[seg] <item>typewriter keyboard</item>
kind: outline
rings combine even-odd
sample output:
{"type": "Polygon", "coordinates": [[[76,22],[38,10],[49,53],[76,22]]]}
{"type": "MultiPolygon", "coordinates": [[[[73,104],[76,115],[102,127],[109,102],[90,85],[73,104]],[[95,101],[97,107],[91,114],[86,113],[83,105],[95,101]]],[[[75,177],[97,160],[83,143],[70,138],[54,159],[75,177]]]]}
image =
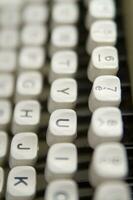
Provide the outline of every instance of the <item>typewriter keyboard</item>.
{"type": "Polygon", "coordinates": [[[131,88],[129,77],[125,36],[121,4],[121,0],[23,0],[1,0],[0,3],[0,200],[120,200],[132,200],[133,174],[133,109],[130,90],[131,88]]]}

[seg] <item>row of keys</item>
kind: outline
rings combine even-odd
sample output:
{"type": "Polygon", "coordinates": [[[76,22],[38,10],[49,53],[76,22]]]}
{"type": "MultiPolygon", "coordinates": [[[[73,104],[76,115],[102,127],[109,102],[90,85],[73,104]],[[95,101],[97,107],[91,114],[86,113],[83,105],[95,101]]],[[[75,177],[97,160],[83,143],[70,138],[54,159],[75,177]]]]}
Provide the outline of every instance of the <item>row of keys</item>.
{"type": "MultiPolygon", "coordinates": [[[[20,6],[18,7],[25,5],[27,5],[27,3],[47,3],[50,1],[48,0],[1,0],[0,5],[1,9],[2,8],[6,6],[14,5],[15,6],[20,6]]],[[[80,0],[54,0],[55,3],[59,3],[70,2],[77,2],[80,0]]]]}
{"type": "MultiPolygon", "coordinates": [[[[36,182],[36,174],[35,170],[31,167],[27,167],[23,166],[25,167],[16,167],[10,171],[7,184],[6,198],[11,200],[15,200],[21,198],[30,200],[34,198],[35,194],[36,182]]],[[[50,183],[47,188],[46,191],[44,199],[46,200],[47,199],[51,200],[54,198],[58,199],[62,199],[77,200],[78,198],[78,190],[77,186],[74,181],[70,180],[64,180],[66,179],[62,180],[56,180],[50,183]]],[[[119,199],[124,200],[131,199],[130,192],[128,186],[124,183],[120,181],[114,181],[110,182],[105,182],[107,183],[101,185],[96,189],[95,194],[93,199],[96,200],[105,200],[108,198],[108,194],[110,196],[110,200],[119,199]]],[[[2,181],[1,182],[0,193],[2,196],[4,181],[4,172],[2,168],[1,167],[0,172],[2,181]]]]}
{"type": "MultiPolygon", "coordinates": [[[[27,166],[23,166],[19,167],[16,167],[12,169],[9,173],[8,179],[7,182],[6,199],[13,200],[15,200],[23,198],[23,200],[30,200],[34,198],[36,193],[36,189],[37,181],[36,172],[34,169],[34,168],[27,166]]],[[[54,198],[59,199],[69,198],[69,200],[77,200],[78,198],[78,190],[77,186],[75,182],[71,180],[67,180],[63,179],[65,180],[57,180],[50,183],[47,188],[44,199],[46,200],[47,199],[51,200],[54,198]]],[[[0,168],[1,181],[0,188],[0,198],[3,194],[4,184],[4,172],[2,168],[0,168]]]]}
{"type": "MultiPolygon", "coordinates": [[[[95,151],[89,171],[89,179],[92,185],[96,186],[100,184],[106,181],[111,184],[110,180],[111,182],[115,181],[119,181],[119,179],[123,180],[127,175],[128,171],[127,160],[127,156],[125,150],[123,146],[117,143],[109,143],[104,145],[99,146],[95,151]]],[[[64,179],[68,179],[73,177],[77,169],[77,151],[75,145],[68,143],[56,144],[51,147],[48,153],[46,164],[45,175],[46,180],[52,184],[53,180],[64,179]]],[[[9,172],[7,186],[7,195],[15,194],[16,196],[17,191],[22,191],[23,188],[27,189],[23,194],[23,198],[27,198],[24,196],[28,194],[25,192],[30,190],[28,188],[23,187],[30,185],[28,180],[32,180],[34,185],[36,185],[35,179],[32,173],[26,173],[34,170],[30,167],[20,166],[14,168],[9,172]],[[18,180],[17,184],[13,184],[17,182],[16,181],[18,180]],[[14,191],[14,193],[11,192],[14,191]]],[[[19,142],[23,142],[23,138],[25,143],[30,144],[30,137],[27,142],[22,133],[19,142]]],[[[22,145],[19,145],[21,151],[27,148],[22,145]]],[[[18,155],[19,156],[18,160],[21,159],[18,153],[14,156],[18,155]]],[[[12,199],[10,195],[7,199],[12,199]]],[[[4,171],[1,170],[2,176],[4,171]]],[[[1,185],[4,181],[2,178],[1,185]]],[[[17,134],[16,137],[20,137],[17,134]]],[[[22,166],[25,163],[21,163],[22,166]]],[[[126,195],[129,194],[127,191],[126,195]]],[[[50,186],[49,184],[47,190],[50,186]]],[[[35,187],[34,190],[35,194],[35,187]]],[[[18,142],[17,145],[18,147],[18,142]]],[[[48,196],[47,192],[46,193],[48,196]]],[[[18,196],[19,198],[19,193],[18,196]]]]}
{"type": "Polygon", "coordinates": [[[77,116],[74,110],[77,101],[78,95],[78,87],[77,82],[74,78],[77,71],[78,65],[78,59],[77,55],[74,50],[75,50],[78,44],[78,28],[74,25],[78,22],[79,16],[79,9],[78,4],[59,1],[59,2],[54,4],[52,12],[52,30],[49,50],[51,58],[51,65],[49,73],[49,81],[51,84],[50,92],[48,102],[48,111],[51,113],[49,121],[48,126],[46,137],[47,144],[50,146],[48,152],[46,163],[45,178],[48,183],[44,199],[64,199],[75,200],[79,199],[77,184],[71,180],[74,178],[78,168],[78,154],[76,146],[73,143],[77,136],[77,116]]]}
{"type": "Polygon", "coordinates": [[[22,8],[11,5],[3,7],[1,11],[0,17],[1,17],[0,21],[0,25],[3,27],[8,27],[6,28],[14,27],[18,27],[23,23],[33,24],[37,24],[42,23],[40,24],[47,23],[49,15],[49,13],[48,6],[46,4],[42,6],[41,2],[40,4],[34,3],[29,3],[23,10],[22,12],[21,9],[22,8]]]}
{"type": "Polygon", "coordinates": [[[120,143],[123,136],[123,124],[121,111],[118,108],[121,102],[121,87],[119,78],[115,76],[119,69],[119,63],[118,52],[115,46],[117,42],[117,26],[114,20],[116,16],[116,6],[114,0],[93,0],[89,1],[87,0],[86,2],[88,9],[88,14],[86,18],[86,25],[87,29],[90,29],[90,34],[88,38],[87,46],[86,48],[88,53],[91,57],[87,72],[88,78],[93,84],[91,92],[88,103],[90,111],[93,113],[88,132],[88,142],[90,147],[95,149],[92,158],[89,168],[89,181],[92,186],[96,188],[95,190],[93,200],[101,200],[108,199],[112,200],[116,199],[131,200],[131,192],[129,187],[124,181],[128,174],[128,165],[127,154],[124,146],[120,143]]]}
{"type": "Polygon", "coordinates": [[[20,54],[16,53],[16,51],[12,50],[1,50],[0,53],[0,72],[14,72],[16,71],[18,66],[19,66],[19,69],[17,69],[21,71],[28,70],[39,70],[43,72],[44,71],[45,63],[45,50],[41,47],[35,46],[37,47],[30,47],[26,46],[21,49],[20,54]],[[17,57],[18,55],[18,59],[17,57]]]}
{"type": "MultiPolygon", "coordinates": [[[[118,58],[118,53],[116,49],[116,48],[107,46],[109,47],[99,47],[95,49],[92,53],[92,56],[91,61],[88,67],[88,78],[92,81],[94,81],[96,77],[100,76],[101,75],[116,75],[116,72],[117,74],[119,68],[118,63],[119,63],[118,58]]],[[[70,51],[64,50],[66,51],[61,51],[54,54],[52,58],[51,66],[50,70],[49,77],[50,82],[53,82],[55,79],[60,78],[64,78],[68,77],[69,78],[74,77],[77,71],[78,64],[78,60],[77,55],[74,51],[70,51]]],[[[41,53],[41,49],[37,48],[33,47],[35,48],[26,48],[21,51],[20,56],[20,66],[23,70],[23,68],[28,69],[37,69],[43,67],[44,62],[43,58],[44,56],[42,51],[41,53]]],[[[1,51],[0,54],[0,62],[1,64],[0,71],[5,72],[10,72],[14,71],[17,65],[16,60],[16,56],[17,56],[15,52],[7,50],[8,51],[1,51]]]]}
{"type": "Polygon", "coordinates": [[[26,45],[36,46],[40,45],[41,46],[46,44],[47,38],[47,30],[44,26],[40,25],[28,25],[23,27],[21,35],[18,33],[20,32],[15,29],[2,29],[0,32],[0,48],[5,49],[15,49],[19,47],[20,47],[21,44],[26,45]]]}
{"type": "MultiPolygon", "coordinates": [[[[89,107],[92,112],[98,108],[101,107],[108,106],[112,106],[119,107],[121,100],[121,92],[120,79],[115,76],[100,76],[95,79],[91,93],[89,99],[89,107]]],[[[74,108],[75,105],[77,100],[77,84],[75,80],[71,78],[61,78],[54,81],[51,86],[50,94],[48,104],[48,109],[50,113],[55,110],[57,109],[61,109],[70,108],[68,109],[74,108]]]]}
{"type": "MultiPolygon", "coordinates": [[[[18,75],[16,83],[16,87],[15,96],[14,98],[16,102],[22,100],[31,98],[34,99],[39,99],[41,94],[42,94],[43,83],[43,79],[42,74],[36,71],[33,71],[29,72],[23,72],[18,75]]],[[[4,73],[0,75],[0,99],[9,98],[13,97],[15,88],[14,80],[14,76],[10,74],[5,73],[4,75],[4,73]]]]}

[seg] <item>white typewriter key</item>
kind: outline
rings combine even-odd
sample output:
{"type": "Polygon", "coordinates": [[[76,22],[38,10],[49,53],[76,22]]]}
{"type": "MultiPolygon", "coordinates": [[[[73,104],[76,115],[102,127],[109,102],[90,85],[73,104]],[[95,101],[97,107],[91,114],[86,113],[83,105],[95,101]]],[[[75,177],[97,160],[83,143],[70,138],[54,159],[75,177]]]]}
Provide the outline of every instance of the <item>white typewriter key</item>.
{"type": "Polygon", "coordinates": [[[3,196],[4,190],[4,185],[5,181],[4,180],[5,176],[3,168],[0,167],[0,198],[4,197],[3,196]]]}
{"type": "Polygon", "coordinates": [[[4,27],[18,27],[21,23],[21,15],[18,8],[16,7],[6,7],[6,5],[4,9],[2,9],[0,22],[3,28],[4,27]]]}
{"type": "Polygon", "coordinates": [[[88,39],[87,48],[88,53],[91,54],[94,49],[95,48],[101,46],[112,46],[116,44],[117,38],[117,28],[116,23],[110,20],[99,20],[101,21],[97,21],[92,24],[90,31],[90,35],[88,39]]]}
{"type": "Polygon", "coordinates": [[[115,76],[100,76],[96,78],[93,84],[93,86],[89,99],[89,108],[93,113],[97,108],[102,107],[112,106],[119,107],[119,106],[121,102],[121,87],[119,78],[115,76]]]}
{"type": "Polygon", "coordinates": [[[10,127],[8,127],[11,121],[11,117],[12,113],[11,103],[9,101],[5,100],[0,100],[0,128],[1,130],[5,130],[9,128],[10,127]]]}
{"type": "Polygon", "coordinates": [[[58,181],[54,181],[48,184],[48,186],[47,186],[44,200],[54,200],[52,199],[61,200],[59,199],[64,200],[77,200],[79,199],[78,190],[77,184],[74,181],[70,180],[56,180],[58,181]]]}
{"type": "Polygon", "coordinates": [[[10,28],[12,29],[7,28],[9,29],[3,29],[0,33],[0,47],[4,49],[15,49],[19,47],[20,41],[19,36],[19,32],[15,29],[10,28]]]}
{"type": "Polygon", "coordinates": [[[26,99],[38,99],[40,96],[42,91],[43,85],[43,79],[42,74],[36,71],[32,71],[30,72],[24,72],[19,75],[17,80],[16,87],[16,101],[18,101],[26,99]]]}
{"type": "Polygon", "coordinates": [[[63,2],[65,3],[58,3],[53,6],[52,17],[53,23],[56,24],[73,24],[77,23],[77,22],[79,18],[79,12],[78,5],[75,3],[65,2],[67,3],[63,2]]]}
{"type": "Polygon", "coordinates": [[[74,107],[76,103],[77,97],[77,82],[73,79],[65,78],[63,79],[58,79],[53,82],[51,87],[49,100],[48,103],[48,109],[50,113],[57,109],[63,109],[67,108],[70,109],[74,107]]]}
{"type": "Polygon", "coordinates": [[[111,182],[107,182],[100,185],[96,190],[94,194],[94,196],[93,200],[129,200],[133,199],[131,197],[131,191],[128,185],[125,183],[121,181],[109,181],[111,182]]]}
{"type": "Polygon", "coordinates": [[[70,143],[62,143],[58,144],[54,144],[54,145],[50,147],[48,154],[46,163],[45,176],[46,180],[49,182],[56,179],[67,179],[72,178],[77,170],[77,150],[75,145],[70,143]]]}
{"type": "Polygon", "coordinates": [[[12,126],[12,130],[13,134],[15,134],[21,132],[33,132],[37,129],[40,122],[40,105],[38,101],[32,100],[28,100],[26,101],[20,101],[20,102],[16,104],[14,111],[13,122],[12,126]]]}
{"type": "Polygon", "coordinates": [[[34,168],[29,166],[17,166],[19,167],[14,167],[9,173],[7,182],[6,199],[7,200],[33,200],[36,192],[36,172],[34,168]]]}
{"type": "Polygon", "coordinates": [[[14,88],[14,79],[13,75],[5,73],[1,74],[0,75],[0,98],[11,98],[13,96],[14,88]]]}
{"type": "Polygon", "coordinates": [[[47,37],[47,31],[46,27],[45,27],[42,25],[26,25],[22,30],[22,34],[21,39],[23,44],[26,45],[36,46],[43,45],[46,43],[47,37]]]}
{"type": "Polygon", "coordinates": [[[29,6],[28,6],[24,9],[23,16],[23,21],[26,23],[32,24],[33,23],[45,23],[47,22],[49,13],[48,12],[48,7],[46,5],[39,3],[40,4],[34,3],[36,4],[32,3],[34,4],[29,4],[29,6]]]}
{"type": "Polygon", "coordinates": [[[21,69],[26,70],[26,69],[28,70],[32,69],[33,70],[40,70],[44,67],[45,61],[45,50],[44,52],[43,48],[39,47],[25,47],[24,49],[23,47],[20,53],[20,57],[19,60],[20,69],[23,70],[21,69]]]}
{"type": "Polygon", "coordinates": [[[16,70],[17,64],[17,53],[15,51],[11,50],[12,51],[8,50],[1,50],[0,53],[0,72],[14,72],[16,70]]]}
{"type": "Polygon", "coordinates": [[[98,47],[93,50],[91,58],[91,61],[88,67],[88,77],[90,81],[95,81],[93,80],[99,76],[104,75],[116,75],[118,71],[119,67],[119,63],[118,52],[116,48],[114,47],[109,46],[107,47],[98,47]]]}
{"type": "Polygon", "coordinates": [[[96,110],[95,111],[92,116],[91,123],[88,133],[88,137],[89,145],[93,148],[102,143],[109,142],[120,142],[123,136],[123,124],[121,112],[118,108],[112,107],[103,107],[96,110]]]}
{"type": "Polygon", "coordinates": [[[74,77],[77,71],[78,65],[78,59],[77,54],[73,51],[68,50],[64,51],[58,52],[53,55],[51,63],[51,67],[49,75],[49,79],[51,83],[52,82],[57,79],[60,78],[70,78],[74,77]]]}
{"type": "Polygon", "coordinates": [[[16,166],[27,166],[31,165],[31,166],[35,164],[37,160],[38,152],[38,138],[36,134],[34,133],[25,132],[23,133],[19,133],[14,136],[11,143],[10,155],[10,159],[9,164],[10,162],[10,167],[12,168],[16,166]]]}
{"type": "Polygon", "coordinates": [[[114,0],[102,0],[98,1],[96,0],[92,0],[94,1],[90,1],[88,8],[89,6],[89,8],[86,24],[87,27],[89,28],[93,22],[95,22],[97,20],[107,20],[111,19],[110,20],[115,18],[116,12],[116,6],[114,2],[114,0]]]}
{"type": "Polygon", "coordinates": [[[78,32],[76,27],[75,26],[67,25],[61,25],[63,26],[58,26],[55,28],[54,28],[51,36],[51,40],[50,55],[54,55],[52,54],[59,50],[72,49],[73,49],[77,46],[78,42],[78,32]]]}
{"type": "Polygon", "coordinates": [[[92,186],[93,185],[95,187],[102,183],[106,181],[121,180],[125,179],[125,178],[128,174],[128,163],[127,156],[125,148],[122,144],[113,142],[115,143],[107,143],[99,145],[95,150],[93,155],[92,160],[89,171],[89,180],[92,186]]]}
{"type": "MultiPolygon", "coordinates": [[[[2,165],[5,160],[7,156],[8,150],[8,136],[6,132],[0,131],[0,167],[2,165]]],[[[0,192],[1,194],[1,190],[0,188],[0,192]]],[[[1,175],[0,177],[1,179],[1,175]]]]}
{"type": "Polygon", "coordinates": [[[56,143],[71,142],[76,138],[77,134],[77,119],[76,112],[72,110],[68,109],[60,109],[56,110],[51,114],[48,127],[47,134],[47,141],[48,145],[51,145],[56,143]]]}

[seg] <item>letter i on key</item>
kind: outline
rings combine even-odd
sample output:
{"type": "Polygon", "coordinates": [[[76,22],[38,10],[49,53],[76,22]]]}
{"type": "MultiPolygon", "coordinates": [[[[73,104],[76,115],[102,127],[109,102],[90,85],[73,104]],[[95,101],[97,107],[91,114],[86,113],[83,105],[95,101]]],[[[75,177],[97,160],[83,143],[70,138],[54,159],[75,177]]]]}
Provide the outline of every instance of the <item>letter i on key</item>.
{"type": "Polygon", "coordinates": [[[46,165],[45,173],[45,177],[48,183],[49,182],[58,179],[67,179],[72,178],[75,174],[77,170],[77,163],[78,165],[77,156],[77,150],[75,145],[70,143],[58,143],[60,144],[55,144],[50,147],[47,158],[46,165]]]}

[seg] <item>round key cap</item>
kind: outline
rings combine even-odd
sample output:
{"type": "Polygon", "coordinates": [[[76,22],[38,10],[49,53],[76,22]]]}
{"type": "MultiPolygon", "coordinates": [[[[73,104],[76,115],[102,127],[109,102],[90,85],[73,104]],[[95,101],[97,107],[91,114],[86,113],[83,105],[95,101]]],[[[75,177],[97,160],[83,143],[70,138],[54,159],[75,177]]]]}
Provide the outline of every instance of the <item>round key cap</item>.
{"type": "Polygon", "coordinates": [[[128,174],[128,165],[127,154],[125,148],[122,144],[118,143],[106,143],[98,146],[95,150],[93,154],[92,161],[89,170],[89,180],[91,184],[95,187],[104,182],[109,181],[117,180],[121,180],[125,179],[128,174]]]}
{"type": "Polygon", "coordinates": [[[9,163],[11,168],[15,167],[16,166],[24,166],[28,165],[32,166],[36,163],[38,154],[38,138],[36,134],[34,133],[25,132],[23,133],[19,133],[14,136],[11,143],[10,156],[10,158],[9,163]]]}
{"type": "Polygon", "coordinates": [[[14,167],[9,173],[7,181],[6,199],[11,200],[30,200],[34,199],[34,198],[36,191],[36,186],[37,182],[36,177],[36,172],[34,168],[29,166],[20,166],[18,167],[14,167]]]}
{"type": "Polygon", "coordinates": [[[39,47],[24,47],[20,52],[19,60],[20,70],[43,70],[43,69],[45,62],[45,52],[43,48],[39,47]]]}
{"type": "Polygon", "coordinates": [[[67,179],[72,178],[77,170],[77,150],[75,145],[70,143],[62,143],[58,144],[54,144],[49,150],[46,163],[45,176],[46,180],[49,182],[56,179],[67,179]]]}
{"type": "Polygon", "coordinates": [[[69,197],[69,200],[76,200],[80,199],[78,197],[78,190],[77,186],[75,182],[71,180],[56,180],[58,181],[54,181],[48,184],[45,195],[45,200],[51,200],[55,199],[60,200],[58,199],[68,200],[69,197]]]}
{"type": "Polygon", "coordinates": [[[18,30],[11,28],[5,28],[7,29],[3,29],[0,33],[0,47],[3,49],[15,49],[19,47],[20,43],[19,33],[18,30]]]}
{"type": "Polygon", "coordinates": [[[88,67],[88,72],[87,72],[89,80],[93,82],[98,76],[107,75],[116,75],[118,71],[119,67],[119,63],[118,52],[116,48],[114,47],[109,46],[107,47],[98,47],[93,50],[90,63],[88,67]]]}
{"type": "Polygon", "coordinates": [[[17,52],[12,50],[1,50],[0,53],[0,72],[15,72],[15,71],[17,67],[17,52]]]}
{"type": "Polygon", "coordinates": [[[56,143],[71,142],[76,138],[77,134],[77,119],[76,112],[70,109],[58,109],[51,114],[48,127],[47,134],[47,141],[48,145],[51,145],[56,143]]]}
{"type": "Polygon", "coordinates": [[[2,10],[1,14],[1,18],[0,21],[3,28],[8,27],[19,27],[21,23],[21,16],[19,6],[18,7],[16,6],[5,6],[2,10]]]}
{"type": "Polygon", "coordinates": [[[26,7],[24,10],[22,16],[23,14],[23,21],[26,23],[32,24],[45,23],[47,22],[49,13],[48,11],[48,7],[45,5],[41,3],[34,3],[32,4],[32,3],[27,6],[26,7]]]}
{"type": "Polygon", "coordinates": [[[78,59],[77,55],[74,51],[68,50],[64,51],[60,51],[54,54],[52,58],[50,71],[49,74],[49,81],[52,82],[57,79],[60,78],[73,78],[75,75],[77,71],[78,65],[78,59]]]}
{"type": "Polygon", "coordinates": [[[115,18],[116,12],[116,6],[114,0],[102,0],[98,1],[96,0],[92,0],[94,1],[90,1],[88,7],[88,13],[86,21],[86,27],[89,28],[92,24],[94,22],[98,20],[111,20],[115,18]]]}
{"type": "Polygon", "coordinates": [[[48,104],[48,109],[50,113],[57,109],[64,109],[66,108],[71,109],[75,106],[77,98],[77,84],[75,80],[73,79],[63,78],[65,79],[58,79],[53,82],[51,87],[49,99],[48,104]]]}
{"type": "Polygon", "coordinates": [[[105,183],[104,183],[97,187],[96,191],[95,192],[93,200],[129,200],[133,199],[131,197],[131,190],[128,185],[124,182],[120,181],[110,181],[105,183]]]}
{"type": "Polygon", "coordinates": [[[53,29],[51,37],[50,56],[51,55],[52,55],[57,51],[62,50],[75,49],[76,45],[77,47],[78,41],[78,32],[76,27],[71,25],[63,25],[61,26],[57,26],[57,27],[53,29]]]}
{"type": "Polygon", "coordinates": [[[96,110],[95,111],[92,116],[91,122],[88,133],[88,139],[89,145],[93,148],[95,148],[97,145],[108,142],[120,142],[123,136],[123,124],[121,111],[117,108],[113,107],[103,107],[96,110]]]}
{"type": "Polygon", "coordinates": [[[40,123],[40,114],[41,110],[40,103],[38,101],[32,100],[24,100],[26,101],[21,101],[16,104],[14,111],[12,127],[12,130],[13,134],[19,133],[22,132],[36,132],[37,129],[40,123]]]}
{"type": "Polygon", "coordinates": [[[89,108],[93,113],[97,108],[102,107],[113,106],[118,107],[120,105],[121,101],[121,90],[120,81],[118,77],[114,76],[100,76],[96,78],[93,84],[92,90],[89,99],[89,108]]]}
{"type": "Polygon", "coordinates": [[[21,100],[28,99],[26,100],[31,99],[39,99],[40,96],[42,92],[43,86],[43,78],[41,73],[36,71],[33,71],[29,72],[24,72],[19,75],[17,79],[16,88],[16,100],[17,102],[21,100]]]}
{"type": "Polygon", "coordinates": [[[25,45],[38,46],[45,45],[47,38],[47,31],[46,27],[45,27],[41,25],[27,25],[22,29],[22,33],[21,38],[23,44],[25,45]]]}
{"type": "Polygon", "coordinates": [[[116,44],[117,38],[117,28],[116,23],[110,20],[101,20],[94,22],[91,27],[90,29],[90,33],[87,44],[87,50],[89,54],[91,54],[93,50],[97,47],[102,46],[114,46],[116,44]]]}
{"type": "Polygon", "coordinates": [[[77,4],[72,2],[73,3],[67,2],[67,3],[65,2],[63,3],[56,3],[53,7],[52,16],[53,24],[55,25],[64,24],[62,25],[67,24],[74,24],[78,21],[79,15],[79,11],[78,6],[77,4]]]}

